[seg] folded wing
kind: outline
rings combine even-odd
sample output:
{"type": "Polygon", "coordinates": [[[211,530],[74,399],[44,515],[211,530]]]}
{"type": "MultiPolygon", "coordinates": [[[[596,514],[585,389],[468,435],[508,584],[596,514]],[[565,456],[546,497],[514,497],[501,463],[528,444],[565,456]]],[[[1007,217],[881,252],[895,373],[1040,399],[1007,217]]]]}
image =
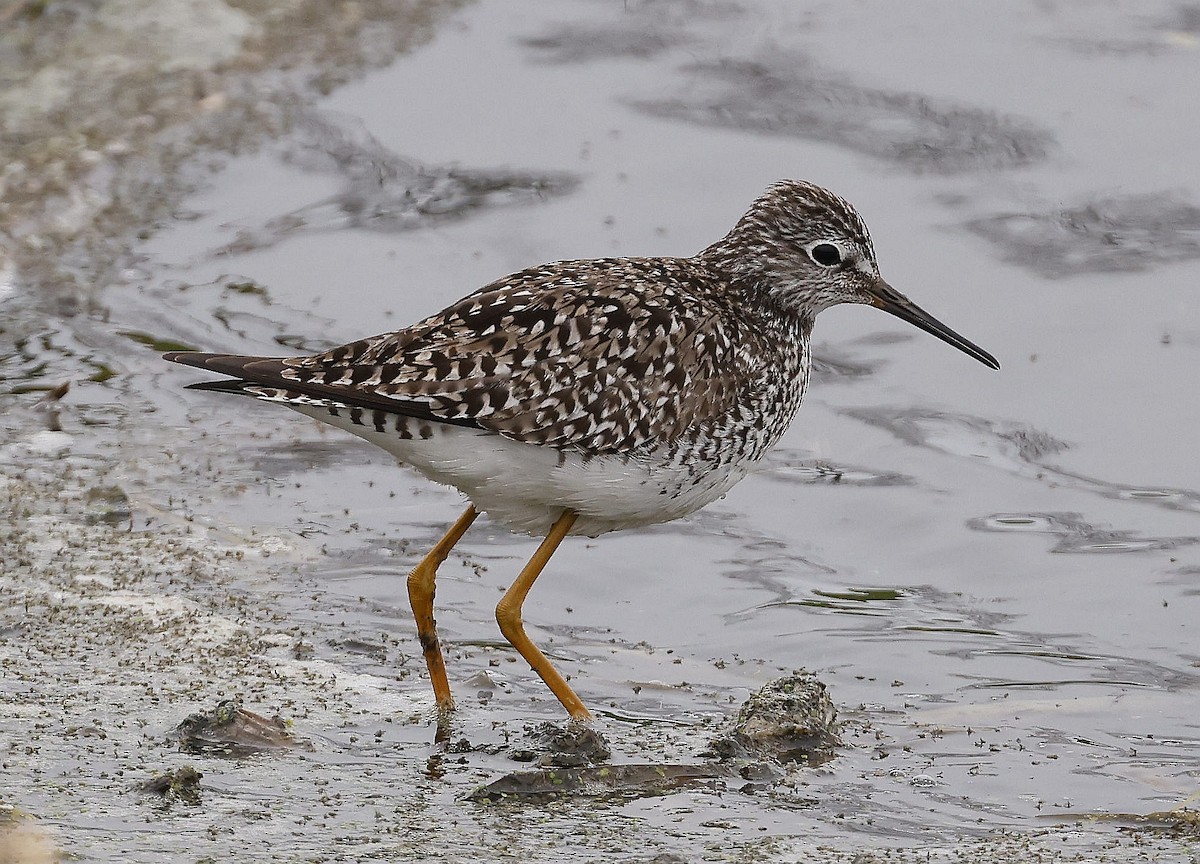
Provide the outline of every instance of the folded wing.
{"type": "Polygon", "coordinates": [[[525,270],[489,286],[410,328],[345,344],[321,354],[290,358],[264,358],[175,352],[166,358],[241,379],[213,389],[271,388],[271,398],[289,401],[286,394],[492,431],[516,441],[593,453],[628,453],[654,443],[668,443],[687,431],[728,414],[755,374],[744,347],[757,341],[754,334],[729,333],[741,316],[722,314],[710,290],[690,293],[691,269],[688,259],[598,259],[525,270]]]}

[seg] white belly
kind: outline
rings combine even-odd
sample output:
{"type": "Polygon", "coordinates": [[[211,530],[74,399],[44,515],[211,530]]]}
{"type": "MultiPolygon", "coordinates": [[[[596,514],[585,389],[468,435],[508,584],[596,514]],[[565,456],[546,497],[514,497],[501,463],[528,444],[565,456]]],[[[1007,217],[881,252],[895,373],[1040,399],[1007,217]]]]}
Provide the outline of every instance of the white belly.
{"type": "Polygon", "coordinates": [[[371,426],[352,424],[344,414],[334,418],[325,407],[288,403],[291,408],[350,432],[378,446],[436,482],[457,488],[493,520],[515,531],[543,536],[565,508],[580,514],[570,533],[593,536],[621,529],[665,522],[690,514],[720,497],[746,475],[747,464],[731,464],[692,476],[684,466],[611,456],[584,457],[577,453],[512,441],[494,434],[457,426],[411,422],[425,426],[430,437],[401,438],[392,428],[379,433],[371,426]]]}

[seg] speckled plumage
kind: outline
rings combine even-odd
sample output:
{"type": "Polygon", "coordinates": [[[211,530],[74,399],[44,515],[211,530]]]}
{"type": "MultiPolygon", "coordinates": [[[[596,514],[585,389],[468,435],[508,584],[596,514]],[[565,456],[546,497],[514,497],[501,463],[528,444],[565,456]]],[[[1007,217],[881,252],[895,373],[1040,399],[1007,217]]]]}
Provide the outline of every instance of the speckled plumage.
{"type": "Polygon", "coordinates": [[[837,302],[879,302],[873,291],[882,285],[867,228],[852,206],[826,189],[796,181],[781,181],[759,198],[726,237],[691,258],[611,258],[550,263],[507,276],[414,325],[306,357],[270,358],[175,353],[167,358],[238,377],[208,386],[282,403],[367,438],[437,481],[458,487],[482,510],[516,530],[542,534],[565,508],[581,514],[573,533],[592,534],[678,518],[723,495],[783,434],[801,403],[809,373],[809,336],[816,312],[837,302]],[[818,263],[814,248],[836,249],[838,266],[818,263]]]}

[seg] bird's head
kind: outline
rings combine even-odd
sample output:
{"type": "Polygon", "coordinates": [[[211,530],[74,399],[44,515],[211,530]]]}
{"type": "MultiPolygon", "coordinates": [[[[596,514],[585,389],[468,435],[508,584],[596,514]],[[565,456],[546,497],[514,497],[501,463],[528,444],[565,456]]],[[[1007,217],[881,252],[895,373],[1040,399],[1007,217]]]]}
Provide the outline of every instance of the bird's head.
{"type": "Polygon", "coordinates": [[[853,205],[822,187],[803,181],[785,180],[773,184],[756,200],[727,236],[701,253],[701,257],[725,270],[738,280],[756,285],[772,294],[778,302],[810,321],[823,309],[842,303],[873,305],[927,331],[994,369],[1000,366],[993,356],[936,320],[881,278],[869,231],[853,205]]]}

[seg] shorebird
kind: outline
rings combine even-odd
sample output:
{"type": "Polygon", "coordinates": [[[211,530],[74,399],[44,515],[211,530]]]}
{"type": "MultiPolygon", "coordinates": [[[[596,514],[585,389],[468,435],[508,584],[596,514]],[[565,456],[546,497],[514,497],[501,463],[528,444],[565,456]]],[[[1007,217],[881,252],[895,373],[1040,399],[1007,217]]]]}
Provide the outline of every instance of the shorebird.
{"type": "Polygon", "coordinates": [[[283,405],[367,439],[434,481],[459,489],[471,504],[412,571],[406,584],[437,705],[444,716],[454,705],[433,615],[436,570],[481,512],[512,530],[545,538],[496,607],[500,630],[574,718],[590,718],[586,705],[525,633],[521,605],[562,539],[660,523],[688,515],[724,495],[780,439],[801,404],[810,374],[810,336],[817,312],[839,303],[869,304],[897,316],[998,370],[997,359],[915,305],[881,278],[868,229],[856,210],[842,198],[809,182],[785,180],[771,185],[723,238],[692,257],[608,258],[554,262],[507,275],[414,325],[307,356],[267,357],[172,351],[163,358],[234,377],[191,387],[240,394],[283,405]]]}

